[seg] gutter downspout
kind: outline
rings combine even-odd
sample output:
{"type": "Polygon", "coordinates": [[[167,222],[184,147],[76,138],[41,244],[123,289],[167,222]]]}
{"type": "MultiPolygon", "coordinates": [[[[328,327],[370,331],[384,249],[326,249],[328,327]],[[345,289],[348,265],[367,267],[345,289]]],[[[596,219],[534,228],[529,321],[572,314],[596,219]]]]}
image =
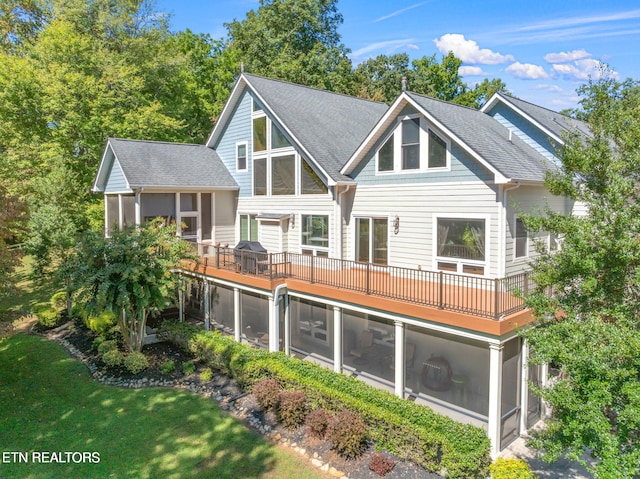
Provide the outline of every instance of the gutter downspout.
{"type": "Polygon", "coordinates": [[[338,257],[341,261],[344,256],[343,241],[343,228],[342,215],[343,211],[342,204],[342,196],[350,190],[352,184],[347,184],[345,189],[338,193],[338,212],[339,212],[337,220],[338,220],[338,229],[339,241],[338,239],[339,247],[339,253],[338,257]]]}
{"type": "Polygon", "coordinates": [[[507,192],[520,188],[521,184],[521,181],[516,181],[516,184],[508,188],[503,188],[502,195],[502,203],[501,226],[500,255],[498,277],[506,277],[506,240],[507,218],[507,192]]]}

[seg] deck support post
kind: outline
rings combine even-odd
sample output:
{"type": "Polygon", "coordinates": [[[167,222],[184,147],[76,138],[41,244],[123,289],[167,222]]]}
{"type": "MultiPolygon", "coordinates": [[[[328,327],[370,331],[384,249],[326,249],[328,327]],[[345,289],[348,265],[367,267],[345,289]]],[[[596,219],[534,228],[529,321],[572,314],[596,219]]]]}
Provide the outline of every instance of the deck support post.
{"type": "Polygon", "coordinates": [[[491,442],[491,455],[494,459],[499,456],[500,448],[501,410],[502,384],[502,367],[503,345],[493,344],[489,344],[490,360],[489,383],[489,397],[488,428],[487,433],[491,442]]]}
{"type": "Polygon", "coordinates": [[[210,310],[211,312],[211,307],[210,284],[209,283],[205,278],[203,287],[204,313],[204,324],[205,330],[210,330],[210,324],[211,317],[210,310]]]}
{"type": "Polygon", "coordinates": [[[401,398],[404,398],[405,381],[405,369],[406,365],[405,356],[405,325],[402,321],[394,320],[395,330],[395,376],[394,380],[395,386],[395,395],[401,398]]]}
{"type": "Polygon", "coordinates": [[[521,401],[520,408],[521,412],[520,417],[520,429],[521,433],[527,430],[529,406],[529,384],[528,380],[529,376],[529,369],[528,365],[529,357],[529,346],[528,342],[525,338],[522,342],[521,363],[521,384],[520,388],[521,392],[521,401]]]}
{"type": "Polygon", "coordinates": [[[268,308],[269,312],[268,327],[268,347],[270,352],[277,352],[279,348],[279,315],[277,310],[276,312],[277,304],[277,299],[273,296],[268,296],[268,308]]]}
{"type": "Polygon", "coordinates": [[[291,334],[291,329],[290,304],[289,295],[287,294],[281,299],[285,302],[284,313],[284,352],[287,356],[291,354],[291,346],[290,342],[291,334]]]}
{"type": "Polygon", "coordinates": [[[342,336],[342,309],[337,306],[333,306],[333,315],[334,319],[333,323],[334,331],[334,349],[333,353],[334,359],[334,372],[341,373],[343,368],[342,343],[343,343],[342,336]]]}
{"type": "Polygon", "coordinates": [[[239,288],[233,288],[234,297],[234,309],[233,307],[234,315],[234,337],[237,342],[241,342],[241,311],[240,292],[239,288]]]}
{"type": "Polygon", "coordinates": [[[179,314],[178,318],[180,322],[184,322],[184,294],[185,282],[182,278],[179,282],[178,293],[179,310],[179,314]]]}

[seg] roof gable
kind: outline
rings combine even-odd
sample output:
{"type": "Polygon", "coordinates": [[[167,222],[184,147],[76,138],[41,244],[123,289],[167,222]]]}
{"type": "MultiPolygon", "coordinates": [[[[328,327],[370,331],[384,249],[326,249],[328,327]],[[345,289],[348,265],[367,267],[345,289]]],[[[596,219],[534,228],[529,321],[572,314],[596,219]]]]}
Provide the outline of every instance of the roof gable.
{"type": "Polygon", "coordinates": [[[266,111],[276,120],[294,141],[302,154],[315,164],[329,179],[331,183],[351,180],[340,172],[343,165],[374,125],[387,109],[385,104],[252,75],[242,74],[235,86],[219,120],[207,142],[207,146],[216,147],[244,90],[248,88],[266,111]]]}
{"type": "Polygon", "coordinates": [[[506,106],[530,123],[541,130],[560,145],[564,145],[564,135],[567,133],[577,133],[583,136],[591,136],[590,129],[587,123],[543,107],[531,103],[503,93],[497,92],[493,96],[483,107],[481,111],[488,114],[495,108],[497,104],[502,104],[506,106]]]}
{"type": "Polygon", "coordinates": [[[214,150],[201,145],[121,139],[109,138],[94,186],[93,191],[105,191],[114,174],[114,165],[118,165],[130,190],[145,188],[192,190],[197,189],[238,189],[237,184],[214,150]]]}
{"type": "Polygon", "coordinates": [[[513,180],[541,182],[544,178],[545,173],[552,165],[518,138],[510,136],[509,131],[488,115],[473,109],[410,92],[403,92],[357,150],[342,170],[342,174],[350,174],[375,144],[379,137],[391,124],[406,105],[410,104],[453,141],[494,174],[495,183],[503,183],[513,180]]]}

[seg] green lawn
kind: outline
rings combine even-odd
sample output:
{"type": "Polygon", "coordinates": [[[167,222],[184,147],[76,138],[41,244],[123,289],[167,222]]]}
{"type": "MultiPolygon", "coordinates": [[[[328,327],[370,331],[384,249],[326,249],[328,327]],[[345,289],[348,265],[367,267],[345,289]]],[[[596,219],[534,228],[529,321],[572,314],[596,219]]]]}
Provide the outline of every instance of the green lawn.
{"type": "Polygon", "coordinates": [[[11,279],[15,287],[7,296],[0,296],[0,322],[11,322],[23,316],[28,316],[36,303],[49,301],[52,295],[60,289],[55,286],[52,281],[41,281],[42,284],[34,284],[30,277],[34,258],[27,256],[22,259],[22,263],[11,275],[11,279]]]}
{"type": "Polygon", "coordinates": [[[0,478],[226,478],[271,478],[294,477],[298,479],[323,477],[305,461],[284,449],[275,447],[220,410],[214,401],[186,392],[163,388],[132,390],[103,386],[90,377],[84,365],[68,356],[62,347],[39,337],[20,334],[0,340],[0,451],[28,453],[29,463],[17,463],[5,454],[0,456],[0,478]],[[33,463],[33,452],[98,452],[100,463],[33,463]]]}

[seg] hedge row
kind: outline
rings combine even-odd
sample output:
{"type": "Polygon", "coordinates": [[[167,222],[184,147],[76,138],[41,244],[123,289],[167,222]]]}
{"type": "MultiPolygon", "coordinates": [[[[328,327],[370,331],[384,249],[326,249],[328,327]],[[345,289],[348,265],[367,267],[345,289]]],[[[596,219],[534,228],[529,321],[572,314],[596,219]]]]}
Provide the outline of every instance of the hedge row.
{"type": "Polygon", "coordinates": [[[282,353],[272,353],[237,343],[232,337],[222,336],[219,332],[204,331],[189,324],[165,321],[159,333],[165,338],[187,349],[207,365],[232,377],[242,388],[250,390],[255,383],[265,378],[275,378],[284,389],[303,391],[307,396],[312,409],[322,408],[332,414],[346,409],[359,413],[370,428],[371,436],[376,442],[379,449],[385,449],[401,458],[413,461],[430,471],[442,473],[451,478],[487,478],[490,460],[490,441],[482,428],[460,423],[429,409],[370,386],[354,378],[339,374],[309,362],[290,357],[282,353]]]}

